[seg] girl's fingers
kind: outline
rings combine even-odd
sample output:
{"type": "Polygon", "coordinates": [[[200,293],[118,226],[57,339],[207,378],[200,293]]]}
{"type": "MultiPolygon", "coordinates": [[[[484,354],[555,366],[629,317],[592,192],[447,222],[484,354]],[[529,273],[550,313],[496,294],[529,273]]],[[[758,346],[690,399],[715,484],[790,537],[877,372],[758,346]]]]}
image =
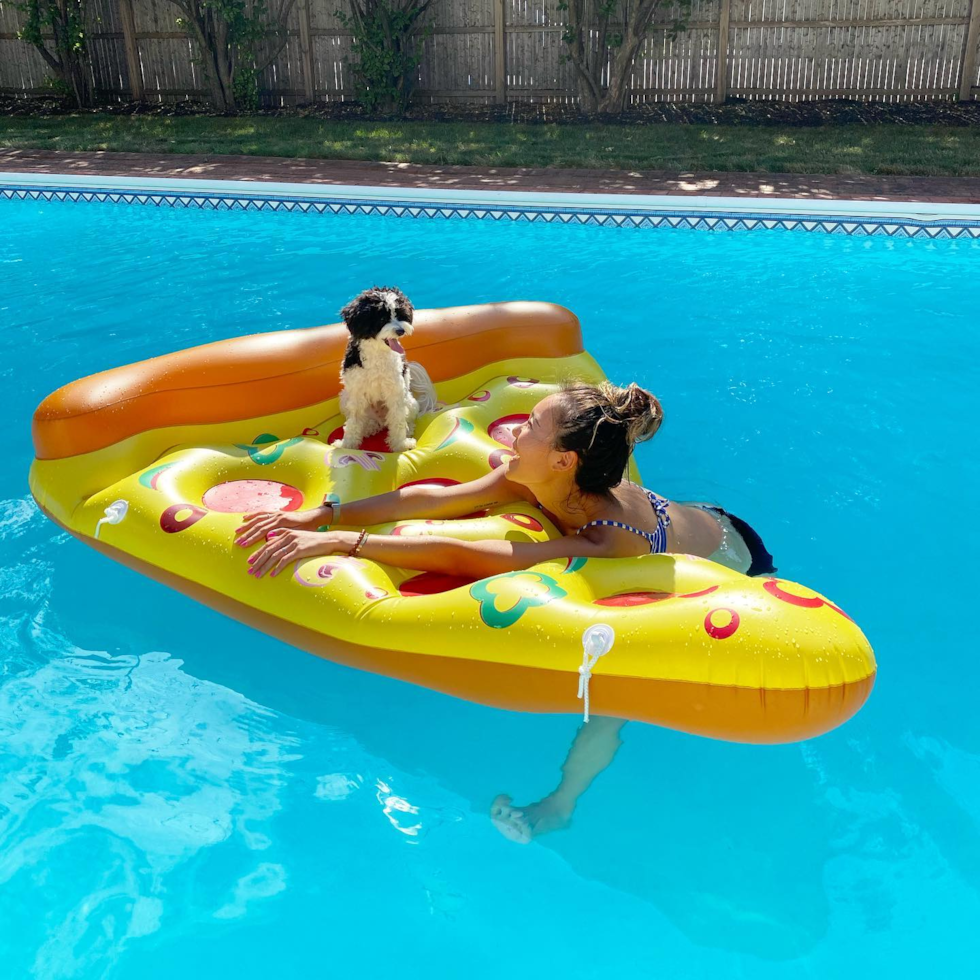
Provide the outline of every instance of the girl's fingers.
{"type": "Polygon", "coordinates": [[[259,549],[250,557],[249,562],[251,566],[249,569],[249,573],[257,577],[261,577],[262,570],[267,562],[269,555],[269,549],[266,545],[259,549]]]}
{"type": "MultiPolygon", "coordinates": [[[[237,532],[238,538],[238,543],[242,546],[247,546],[262,538],[266,538],[270,531],[270,524],[274,531],[274,521],[266,519],[261,519],[254,522],[249,526],[242,528],[237,532]]],[[[263,516],[268,519],[268,514],[263,516]]]]}
{"type": "Polygon", "coordinates": [[[286,549],[281,555],[272,570],[271,574],[274,578],[278,573],[288,567],[296,557],[293,552],[293,549],[286,549]]]}
{"type": "Polygon", "coordinates": [[[266,547],[260,550],[264,553],[261,561],[256,561],[252,567],[252,574],[259,578],[263,576],[275,562],[280,553],[286,550],[281,544],[277,547],[266,547]]]}
{"type": "Polygon", "coordinates": [[[235,532],[236,537],[247,535],[254,531],[261,521],[257,519],[253,520],[249,520],[242,524],[235,532]]]}

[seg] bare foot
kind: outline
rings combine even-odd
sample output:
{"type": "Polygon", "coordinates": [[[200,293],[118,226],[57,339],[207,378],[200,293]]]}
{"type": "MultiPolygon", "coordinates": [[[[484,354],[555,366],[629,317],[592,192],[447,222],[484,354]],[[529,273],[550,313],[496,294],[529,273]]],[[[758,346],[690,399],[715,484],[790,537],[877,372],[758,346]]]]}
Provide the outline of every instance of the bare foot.
{"type": "Polygon", "coordinates": [[[512,807],[512,797],[502,794],[496,797],[491,805],[490,818],[495,827],[508,839],[517,843],[528,844],[534,838],[542,834],[567,828],[571,822],[572,810],[554,797],[547,797],[541,801],[522,807],[512,807]]]}

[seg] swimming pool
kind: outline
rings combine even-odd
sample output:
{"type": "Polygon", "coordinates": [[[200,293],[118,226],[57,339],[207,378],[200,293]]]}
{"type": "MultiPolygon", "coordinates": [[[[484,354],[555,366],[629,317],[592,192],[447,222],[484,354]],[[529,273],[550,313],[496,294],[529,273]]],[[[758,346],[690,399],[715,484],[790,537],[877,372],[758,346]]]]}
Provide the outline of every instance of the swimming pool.
{"type": "MultiPolygon", "coordinates": [[[[974,925],[980,908],[980,731],[966,696],[978,680],[972,632],[978,529],[958,503],[979,482],[974,433],[980,248],[969,229],[957,239],[771,230],[725,233],[674,228],[507,218],[412,220],[361,210],[224,210],[0,199],[0,312],[7,464],[1,472],[0,554],[5,600],[0,618],[0,951],[12,977],[221,975],[496,976],[501,970],[548,971],[549,975],[756,978],[961,975],[980,951],[974,925]],[[661,395],[668,421],[638,458],[647,486],[676,498],[715,499],[760,527],[784,575],[825,592],[855,616],[875,646],[881,674],[868,705],[844,728],[807,744],[764,748],[717,743],[634,724],[614,762],[582,797],[573,826],[523,849],[500,838],[486,814],[499,791],[526,803],[552,790],[579,719],[503,713],[320,661],[246,629],[81,547],[38,515],[26,491],[30,412],[55,386],[105,367],[236,334],[330,322],[347,298],[375,280],[401,284],[420,308],[519,298],[561,302],[581,317],[586,343],[615,381],[635,380],[661,395]]],[[[878,211],[880,226],[921,221],[878,211]]],[[[976,227],[966,211],[943,220],[976,227]]]]}

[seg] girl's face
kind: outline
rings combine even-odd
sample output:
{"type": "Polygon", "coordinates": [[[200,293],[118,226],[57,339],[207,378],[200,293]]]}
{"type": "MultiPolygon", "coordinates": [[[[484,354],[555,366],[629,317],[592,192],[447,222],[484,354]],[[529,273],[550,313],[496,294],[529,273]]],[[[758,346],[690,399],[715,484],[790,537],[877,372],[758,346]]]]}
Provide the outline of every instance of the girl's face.
{"type": "Polygon", "coordinates": [[[534,409],[527,420],[515,432],[514,450],[516,455],[509,460],[507,478],[525,486],[539,485],[550,481],[573,468],[577,460],[575,452],[562,452],[554,448],[556,427],[555,412],[558,406],[556,395],[550,395],[541,401],[534,409]]]}

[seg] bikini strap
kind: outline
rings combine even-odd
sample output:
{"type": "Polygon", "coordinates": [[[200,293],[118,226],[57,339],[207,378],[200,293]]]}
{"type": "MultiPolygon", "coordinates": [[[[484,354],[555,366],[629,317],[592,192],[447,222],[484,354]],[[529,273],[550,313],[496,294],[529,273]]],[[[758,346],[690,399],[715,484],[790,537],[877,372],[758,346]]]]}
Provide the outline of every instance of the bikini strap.
{"type": "Polygon", "coordinates": [[[663,553],[666,549],[666,532],[664,524],[658,524],[657,531],[652,533],[643,531],[639,529],[621,522],[609,520],[594,520],[579,528],[576,535],[593,526],[609,526],[626,530],[644,537],[650,545],[650,553],[663,553]]]}
{"type": "Polygon", "coordinates": [[[665,527],[671,525],[671,519],[668,510],[670,502],[667,498],[664,498],[649,490],[645,491],[656,513],[659,522],[665,527]]]}

